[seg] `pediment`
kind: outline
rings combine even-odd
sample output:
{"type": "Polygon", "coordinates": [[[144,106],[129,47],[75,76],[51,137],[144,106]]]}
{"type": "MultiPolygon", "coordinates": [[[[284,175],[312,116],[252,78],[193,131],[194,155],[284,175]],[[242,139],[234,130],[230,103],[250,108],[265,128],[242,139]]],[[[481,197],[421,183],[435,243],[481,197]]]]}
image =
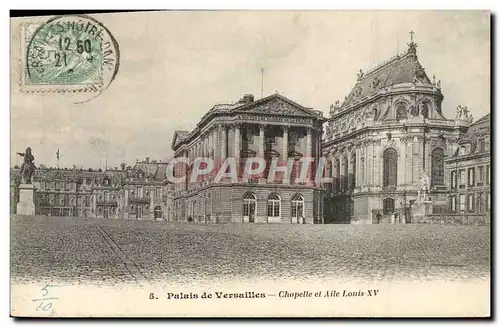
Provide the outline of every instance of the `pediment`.
{"type": "Polygon", "coordinates": [[[311,117],[315,117],[314,113],[309,109],[301,106],[281,96],[277,95],[278,96],[272,96],[247,105],[237,108],[234,112],[241,113],[270,114],[275,115],[290,116],[311,117]]]}

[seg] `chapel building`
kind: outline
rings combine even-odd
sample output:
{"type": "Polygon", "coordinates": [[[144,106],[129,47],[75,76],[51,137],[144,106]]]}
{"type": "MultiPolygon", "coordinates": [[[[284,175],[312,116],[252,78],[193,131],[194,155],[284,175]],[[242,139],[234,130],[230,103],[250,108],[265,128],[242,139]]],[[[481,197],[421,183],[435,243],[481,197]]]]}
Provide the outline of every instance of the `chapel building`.
{"type": "Polygon", "coordinates": [[[331,107],[323,145],[323,155],[329,159],[325,174],[333,177],[333,182],[326,185],[324,222],[329,223],[380,223],[389,221],[394,212],[398,211],[401,223],[411,223],[411,207],[417,199],[424,180],[430,180],[429,194],[435,212],[449,210],[449,193],[445,184],[445,159],[451,156],[457,149],[459,141],[470,125],[471,117],[466,113],[459,114],[456,119],[447,119],[443,114],[442,106],[444,97],[441,91],[441,82],[431,81],[418,60],[416,43],[412,39],[405,54],[396,56],[364,74],[360,69],[356,84],[341,105],[338,101],[331,107]]]}

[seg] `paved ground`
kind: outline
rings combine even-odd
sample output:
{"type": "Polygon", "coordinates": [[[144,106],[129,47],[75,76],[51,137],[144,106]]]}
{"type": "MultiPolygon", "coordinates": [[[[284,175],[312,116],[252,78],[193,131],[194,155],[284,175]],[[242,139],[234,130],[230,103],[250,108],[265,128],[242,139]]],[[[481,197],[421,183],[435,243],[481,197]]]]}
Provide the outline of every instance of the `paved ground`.
{"type": "Polygon", "coordinates": [[[114,284],[150,282],[196,282],[250,279],[305,279],[318,277],[392,281],[397,280],[463,280],[473,278],[489,278],[490,260],[490,228],[430,225],[276,225],[242,224],[213,225],[179,224],[160,222],[48,217],[29,217],[11,216],[11,276],[13,281],[62,282],[92,284],[114,284]]]}

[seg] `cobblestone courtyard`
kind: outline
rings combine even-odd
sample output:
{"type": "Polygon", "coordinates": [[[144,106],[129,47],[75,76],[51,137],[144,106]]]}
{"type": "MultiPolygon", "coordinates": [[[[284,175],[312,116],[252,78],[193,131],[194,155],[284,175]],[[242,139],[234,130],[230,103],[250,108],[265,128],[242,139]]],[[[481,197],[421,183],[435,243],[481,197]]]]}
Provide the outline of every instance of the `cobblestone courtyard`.
{"type": "Polygon", "coordinates": [[[288,225],[232,224],[217,225],[175,224],[166,222],[48,217],[31,217],[11,216],[11,277],[13,282],[48,282],[116,285],[127,283],[171,283],[222,282],[228,280],[274,279],[278,280],[319,278],[375,281],[413,280],[417,281],[440,280],[460,281],[473,278],[488,279],[490,275],[490,228],[434,225],[288,225]]]}

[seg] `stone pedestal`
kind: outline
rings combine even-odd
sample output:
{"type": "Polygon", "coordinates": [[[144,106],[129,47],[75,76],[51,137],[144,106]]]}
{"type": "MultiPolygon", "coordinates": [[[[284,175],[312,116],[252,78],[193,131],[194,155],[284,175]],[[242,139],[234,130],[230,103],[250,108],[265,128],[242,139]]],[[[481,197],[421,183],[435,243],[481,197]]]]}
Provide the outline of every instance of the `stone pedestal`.
{"type": "Polygon", "coordinates": [[[412,213],[413,221],[411,222],[420,223],[425,223],[427,222],[427,218],[430,213],[431,215],[433,211],[432,208],[432,201],[416,201],[414,205],[412,207],[412,213]]]}
{"type": "Polygon", "coordinates": [[[35,211],[34,196],[35,187],[31,184],[19,184],[19,203],[18,201],[17,206],[16,215],[35,215],[35,211]]]}

